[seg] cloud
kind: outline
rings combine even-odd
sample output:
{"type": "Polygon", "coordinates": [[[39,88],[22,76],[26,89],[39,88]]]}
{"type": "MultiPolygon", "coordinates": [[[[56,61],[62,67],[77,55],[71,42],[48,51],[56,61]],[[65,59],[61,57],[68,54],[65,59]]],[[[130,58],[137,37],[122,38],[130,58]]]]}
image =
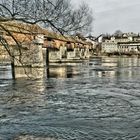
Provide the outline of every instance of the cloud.
{"type": "MultiPolygon", "coordinates": [[[[119,29],[125,32],[139,32],[140,30],[140,25],[139,27],[140,20],[139,16],[140,10],[140,0],[86,0],[86,1],[93,10],[94,15],[93,15],[95,19],[93,25],[94,34],[99,35],[97,34],[104,33],[108,33],[106,32],[112,33],[119,29]]],[[[84,0],[76,0],[76,4],[80,3],[84,0]]],[[[71,0],[73,1],[75,0],[71,0]]]]}
{"type": "Polygon", "coordinates": [[[119,29],[125,32],[139,32],[140,30],[139,24],[140,22],[139,14],[140,10],[139,8],[140,6],[139,4],[135,5],[134,4],[132,5],[127,4],[127,6],[121,6],[117,8],[105,10],[101,12],[97,13],[96,12],[95,23],[95,33],[97,34],[110,32],[109,33],[115,32],[114,31],[119,29]]]}

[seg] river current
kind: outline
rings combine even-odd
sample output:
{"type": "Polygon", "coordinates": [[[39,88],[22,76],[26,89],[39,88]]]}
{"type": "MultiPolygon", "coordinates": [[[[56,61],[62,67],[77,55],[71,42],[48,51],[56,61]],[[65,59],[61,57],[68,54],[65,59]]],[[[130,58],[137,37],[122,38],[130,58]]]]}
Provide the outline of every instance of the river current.
{"type": "Polygon", "coordinates": [[[140,58],[116,57],[99,57],[84,61],[81,63],[72,63],[50,64],[49,68],[46,71],[46,76],[39,79],[27,79],[21,75],[15,80],[12,79],[10,66],[1,64],[0,69],[0,140],[14,140],[23,139],[26,137],[32,137],[32,139],[49,140],[140,140],[140,58]]]}

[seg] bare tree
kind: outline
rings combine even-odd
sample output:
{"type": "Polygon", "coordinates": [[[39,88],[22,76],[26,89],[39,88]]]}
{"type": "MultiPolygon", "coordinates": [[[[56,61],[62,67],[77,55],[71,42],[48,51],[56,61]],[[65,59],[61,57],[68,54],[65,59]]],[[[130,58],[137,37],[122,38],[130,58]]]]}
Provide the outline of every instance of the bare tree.
{"type": "MultiPolygon", "coordinates": [[[[15,21],[19,23],[26,23],[29,25],[35,25],[37,24],[43,27],[49,28],[62,34],[75,34],[76,32],[80,32],[82,33],[86,31],[87,32],[91,29],[93,18],[91,9],[85,4],[84,3],[79,6],[79,8],[75,9],[72,5],[70,0],[0,0],[0,30],[4,31],[7,35],[11,37],[14,41],[18,49],[20,54],[21,54],[21,50],[22,44],[13,34],[11,30],[7,27],[5,23],[15,21]]],[[[1,34],[0,41],[1,45],[3,45],[11,57],[12,63],[13,66],[14,64],[14,56],[9,48],[9,45],[7,39],[3,36],[1,34]]],[[[22,29],[21,30],[19,25],[18,30],[22,33],[24,33],[24,30],[29,30],[27,31],[32,33],[33,31],[26,28],[22,29]]],[[[12,27],[11,28],[15,26],[14,24],[8,24],[12,27]]]]}
{"type": "Polygon", "coordinates": [[[122,36],[123,32],[120,30],[116,30],[113,35],[116,36],[122,36]]]}
{"type": "MultiPolygon", "coordinates": [[[[92,12],[90,8],[84,3],[79,6],[79,8],[75,9],[73,7],[70,0],[0,0],[0,29],[5,31],[10,36],[11,36],[16,43],[20,49],[21,45],[12,34],[10,30],[5,27],[4,22],[15,21],[19,21],[24,23],[33,24],[38,24],[47,28],[51,28],[52,30],[60,32],[62,34],[75,34],[76,32],[80,32],[82,33],[86,31],[87,33],[91,28],[93,19],[92,16],[92,12]]],[[[11,24],[10,26],[16,26],[11,24]]],[[[23,30],[20,31],[23,32],[23,30]]]]}
{"type": "Polygon", "coordinates": [[[70,1],[70,0],[22,0],[1,0],[0,3],[0,21],[6,21],[15,20],[25,22],[31,24],[37,24],[43,25],[48,28],[50,27],[51,28],[58,31],[63,34],[71,34],[75,32],[79,31],[81,32],[86,30],[87,32],[90,28],[93,20],[92,16],[92,12],[90,8],[84,3],[79,6],[79,8],[75,9],[73,7],[70,1]]]}

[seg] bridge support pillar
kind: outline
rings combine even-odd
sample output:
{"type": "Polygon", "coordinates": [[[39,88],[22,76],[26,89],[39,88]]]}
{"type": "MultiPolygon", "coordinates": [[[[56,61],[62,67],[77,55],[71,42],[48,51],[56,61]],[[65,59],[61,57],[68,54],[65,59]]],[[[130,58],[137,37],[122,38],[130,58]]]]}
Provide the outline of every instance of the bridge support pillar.
{"type": "Polygon", "coordinates": [[[43,60],[42,45],[32,45],[28,47],[23,47],[15,51],[14,52],[14,57],[15,55],[14,61],[14,65],[18,67],[20,66],[20,67],[24,66],[22,67],[44,67],[43,60]]]}

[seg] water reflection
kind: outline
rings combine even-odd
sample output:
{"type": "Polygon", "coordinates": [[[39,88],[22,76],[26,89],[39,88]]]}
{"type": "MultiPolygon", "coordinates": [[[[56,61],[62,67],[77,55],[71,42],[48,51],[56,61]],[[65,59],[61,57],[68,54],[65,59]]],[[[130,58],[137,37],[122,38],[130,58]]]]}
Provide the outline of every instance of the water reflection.
{"type": "Polygon", "coordinates": [[[0,79],[12,79],[11,70],[11,66],[9,65],[4,64],[0,64],[0,79]]]}
{"type": "MultiPolygon", "coordinates": [[[[121,77],[119,78],[124,77],[131,78],[135,76],[140,75],[140,71],[138,70],[140,66],[140,59],[138,58],[132,58],[122,57],[116,58],[118,57],[111,58],[105,57],[101,59],[98,64],[94,65],[96,66],[92,69],[95,76],[96,74],[99,77],[111,77],[109,78],[117,77],[121,77]]],[[[93,59],[92,61],[94,62],[93,59]]]]}
{"type": "Polygon", "coordinates": [[[18,78],[24,78],[22,77],[27,78],[33,78],[38,79],[39,78],[43,78],[44,76],[45,69],[43,68],[36,68],[22,67],[15,67],[15,77],[18,78]]]}
{"type": "Polygon", "coordinates": [[[63,66],[59,65],[55,66],[51,66],[48,68],[47,69],[47,77],[50,78],[73,78],[75,74],[76,75],[78,73],[78,69],[77,68],[73,66],[67,65],[64,66],[63,64],[63,66]]]}
{"type": "MultiPolygon", "coordinates": [[[[15,68],[16,78],[32,78],[36,79],[40,78],[43,79],[44,77],[51,78],[75,78],[81,76],[94,77],[92,76],[104,77],[108,77],[112,78],[117,77],[125,77],[130,78],[134,76],[136,76],[140,74],[140,71],[138,70],[140,66],[140,59],[138,58],[117,57],[113,57],[111,58],[107,57],[103,57],[101,58],[93,58],[93,59],[89,61],[85,61],[84,63],[65,63],[57,64],[59,63],[50,64],[48,68],[15,68]]],[[[10,79],[12,78],[11,71],[11,67],[8,65],[1,65],[0,68],[0,79],[10,79]]]]}

